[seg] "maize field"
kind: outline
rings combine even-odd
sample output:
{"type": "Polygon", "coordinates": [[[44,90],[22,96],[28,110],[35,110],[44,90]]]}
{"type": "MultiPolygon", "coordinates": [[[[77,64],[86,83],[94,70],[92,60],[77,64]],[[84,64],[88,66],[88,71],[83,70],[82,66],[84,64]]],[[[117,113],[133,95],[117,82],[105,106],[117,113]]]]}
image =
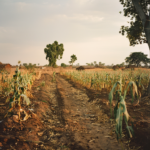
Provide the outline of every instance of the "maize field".
{"type": "Polygon", "coordinates": [[[132,104],[134,100],[134,98],[138,99],[139,104],[139,100],[143,94],[148,94],[147,91],[149,85],[150,77],[150,72],[148,71],[142,71],[142,74],[140,70],[134,71],[134,73],[131,69],[131,71],[123,71],[125,72],[119,71],[111,71],[107,72],[101,71],[81,71],[65,72],[60,74],[64,76],[65,76],[72,81],[81,85],[89,89],[93,89],[98,91],[100,92],[105,88],[108,94],[108,99],[110,103],[111,116],[112,118],[112,102],[114,95],[117,101],[116,105],[114,109],[114,116],[116,124],[116,128],[117,140],[121,139],[122,135],[122,130],[123,116],[125,123],[129,138],[131,138],[134,134],[133,129],[133,125],[131,126],[128,125],[129,115],[127,109],[125,99],[126,101],[126,95],[131,96],[132,98],[132,104]]]}
{"type": "MultiPolygon", "coordinates": [[[[126,89],[127,85],[130,81],[134,81],[138,86],[140,94],[142,93],[143,94],[148,87],[148,85],[150,78],[150,72],[148,71],[144,71],[143,70],[142,75],[140,70],[135,71],[128,71],[124,72],[120,71],[111,71],[107,72],[99,71],[81,71],[65,72],[60,74],[63,75],[72,80],[73,82],[78,83],[85,87],[96,90],[100,91],[104,88],[106,89],[108,93],[110,92],[114,84],[121,79],[122,85],[122,89],[121,93],[124,93],[125,89],[126,89]]],[[[129,89],[128,88],[127,95],[129,95],[131,94],[129,89]]],[[[119,86],[118,86],[115,91],[119,90],[119,86]]]]}
{"type": "Polygon", "coordinates": [[[58,73],[54,71],[48,72],[42,71],[37,74],[39,72],[34,73],[22,72],[17,67],[14,75],[5,72],[1,72],[0,89],[0,96],[1,100],[0,107],[2,108],[0,114],[1,119],[0,124],[1,129],[0,134],[0,148],[2,147],[8,149],[11,144],[15,150],[17,148],[22,149],[27,141],[32,149],[36,148],[41,149],[45,146],[46,148],[47,143],[55,141],[54,145],[48,145],[47,149],[66,148],[75,149],[73,148],[79,149],[78,144],[72,145],[67,144],[63,145],[58,145],[61,137],[72,143],[72,138],[65,139],[66,134],[66,130],[70,132],[71,136],[76,137],[77,142],[81,132],[81,143],[85,145],[89,145],[90,149],[115,149],[117,146],[119,150],[127,148],[133,150],[143,150],[143,146],[148,147],[147,142],[143,137],[148,137],[148,125],[149,123],[147,111],[149,108],[149,104],[143,103],[143,97],[148,94],[150,76],[150,72],[146,70],[135,70],[137,71],[129,70],[124,71],[100,70],[89,70],[81,71],[69,70],[58,73]],[[15,143],[8,144],[14,137],[18,137],[19,139],[15,139],[15,143]],[[137,142],[134,146],[134,140],[142,138],[142,142],[137,142]],[[56,131],[58,136],[58,138],[54,136],[56,131]],[[9,137],[5,134],[9,132],[9,137]],[[75,132],[80,134],[76,136],[75,132]],[[139,111],[139,109],[143,109],[143,111],[139,111]],[[138,109],[137,107],[143,107],[138,109]],[[136,130],[139,128],[140,126],[140,130],[136,130]],[[143,134],[141,137],[141,131],[143,134]]]}
{"type": "Polygon", "coordinates": [[[7,113],[4,118],[13,111],[17,108],[19,113],[18,113],[20,121],[24,121],[28,119],[29,116],[23,108],[22,110],[22,105],[30,105],[30,101],[28,97],[33,97],[32,94],[29,94],[28,90],[30,90],[33,83],[35,79],[39,79],[40,77],[40,76],[36,78],[35,74],[28,74],[21,75],[21,73],[18,66],[18,68],[16,68],[15,75],[14,73],[13,78],[8,78],[8,76],[7,72],[1,72],[2,76],[2,78],[0,82],[0,94],[6,97],[6,103],[9,103],[9,109],[7,113]],[[20,115],[21,111],[22,112],[26,115],[25,116],[23,120],[21,120],[20,115]]]}

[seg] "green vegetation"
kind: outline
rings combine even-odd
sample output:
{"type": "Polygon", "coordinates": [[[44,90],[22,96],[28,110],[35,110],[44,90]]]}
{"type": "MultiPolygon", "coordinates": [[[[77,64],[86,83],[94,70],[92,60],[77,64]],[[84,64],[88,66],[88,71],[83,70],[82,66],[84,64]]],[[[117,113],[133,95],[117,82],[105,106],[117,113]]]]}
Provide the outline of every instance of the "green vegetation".
{"type": "MultiPolygon", "coordinates": [[[[120,88],[120,89],[116,91],[116,97],[118,98],[117,101],[116,105],[114,109],[114,116],[116,124],[116,131],[115,131],[117,135],[117,140],[121,139],[122,135],[122,126],[123,118],[124,116],[124,122],[125,120],[127,132],[129,136],[129,138],[132,138],[133,134],[134,135],[133,131],[133,127],[129,126],[128,127],[129,114],[128,114],[126,105],[125,100],[126,94],[129,87],[133,85],[133,89],[134,88],[137,95],[138,95],[137,88],[137,87],[134,81],[130,81],[127,86],[127,87],[124,92],[124,96],[123,97],[121,93],[122,89],[122,80],[120,75],[120,81],[117,81],[112,88],[112,89],[109,94],[109,99],[108,97],[110,104],[110,109],[112,108],[111,106],[113,98],[113,94],[118,84],[120,88]]],[[[112,109],[111,111],[111,116],[112,114],[112,109]]]]}
{"type": "Polygon", "coordinates": [[[117,102],[116,105],[114,109],[114,117],[116,125],[116,130],[117,140],[121,139],[122,135],[122,128],[123,118],[124,120],[126,125],[127,133],[128,138],[131,138],[134,134],[133,127],[133,123],[132,126],[128,126],[129,117],[129,113],[128,115],[125,99],[126,99],[126,95],[128,95],[132,97],[132,99],[131,103],[133,103],[133,102],[136,97],[138,101],[137,104],[139,103],[139,99],[143,93],[147,92],[148,85],[150,81],[150,72],[148,71],[142,71],[142,75],[140,70],[136,71],[134,71],[134,75],[132,71],[124,71],[126,72],[118,71],[110,71],[106,72],[102,71],[98,72],[99,71],[77,71],[60,73],[63,75],[74,82],[79,84],[87,88],[93,89],[95,90],[102,91],[103,88],[105,88],[109,94],[108,99],[110,103],[111,116],[112,118],[112,101],[114,96],[117,102]]]}
{"type": "Polygon", "coordinates": [[[98,64],[95,60],[94,62],[88,63],[86,63],[87,66],[91,66],[100,67],[104,67],[105,65],[105,63],[100,62],[98,64]]]}
{"type": "Polygon", "coordinates": [[[46,45],[46,49],[45,47],[44,51],[46,55],[46,60],[47,58],[49,62],[49,66],[56,67],[57,65],[56,64],[57,58],[58,60],[62,59],[62,57],[64,50],[63,44],[58,44],[57,40],[56,42],[55,40],[54,43],[46,45]]]}
{"type": "Polygon", "coordinates": [[[23,65],[26,69],[30,71],[30,73],[34,73],[36,65],[37,64],[28,63],[30,64],[24,63],[23,64],[23,65]]]}
{"type": "Polygon", "coordinates": [[[76,55],[72,54],[74,55],[71,55],[71,61],[68,62],[73,66],[73,64],[77,59],[76,55]]]}
{"type": "Polygon", "coordinates": [[[1,84],[2,84],[2,94],[3,94],[7,97],[6,102],[6,103],[9,102],[9,109],[5,117],[9,115],[9,114],[13,112],[11,111],[15,108],[19,108],[19,117],[20,121],[23,121],[27,119],[28,119],[28,115],[25,110],[21,108],[23,103],[24,104],[29,105],[30,103],[30,101],[26,94],[26,91],[29,89],[31,89],[31,85],[33,84],[33,80],[36,78],[33,78],[33,74],[27,74],[23,76],[22,76],[20,71],[18,66],[18,68],[16,68],[15,74],[14,74],[12,79],[3,80],[1,84]],[[25,115],[24,120],[22,120],[20,117],[20,113],[23,112],[24,112],[25,115]],[[9,95],[12,94],[12,96],[9,95]],[[6,89],[7,87],[7,91],[6,89]]]}
{"type": "Polygon", "coordinates": [[[114,66],[123,67],[125,66],[125,63],[123,61],[121,64],[117,64],[114,66]]]}
{"type": "Polygon", "coordinates": [[[56,81],[55,76],[56,72],[53,72],[52,82],[55,82],[56,81]]]}
{"type": "Polygon", "coordinates": [[[45,86],[45,81],[42,81],[41,86],[45,86]]]}
{"type": "Polygon", "coordinates": [[[129,0],[123,1],[125,0],[119,0],[122,5],[123,5],[124,9],[124,16],[127,17],[131,17],[131,21],[127,23],[130,23],[130,27],[128,26],[121,26],[121,28],[119,32],[119,34],[120,32],[123,36],[126,32],[127,36],[125,36],[129,39],[130,45],[131,46],[135,46],[137,44],[148,43],[149,48],[150,50],[150,34],[149,30],[150,26],[149,19],[150,21],[150,14],[148,17],[148,11],[150,12],[149,7],[148,9],[148,4],[150,4],[150,1],[142,0],[129,0]],[[136,21],[133,21],[134,20],[136,21]]]}
{"type": "Polygon", "coordinates": [[[141,52],[135,52],[131,53],[129,57],[126,57],[125,61],[126,59],[126,63],[133,64],[137,66],[138,68],[140,64],[141,66],[141,63],[143,63],[147,66],[148,63],[150,63],[150,59],[147,58],[147,55],[146,55],[141,52]]]}
{"type": "Polygon", "coordinates": [[[67,65],[65,63],[61,63],[61,67],[67,67],[67,65]]]}

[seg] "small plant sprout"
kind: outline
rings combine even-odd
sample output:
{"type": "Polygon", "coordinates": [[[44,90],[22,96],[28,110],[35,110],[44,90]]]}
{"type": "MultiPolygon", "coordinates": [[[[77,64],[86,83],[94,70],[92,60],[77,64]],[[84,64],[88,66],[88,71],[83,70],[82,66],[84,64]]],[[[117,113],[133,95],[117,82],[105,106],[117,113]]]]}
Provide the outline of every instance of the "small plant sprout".
{"type": "Polygon", "coordinates": [[[45,81],[42,81],[41,85],[44,86],[45,86],[45,81]]]}
{"type": "Polygon", "coordinates": [[[56,81],[55,78],[55,76],[56,72],[53,72],[53,75],[52,82],[56,81]]]}

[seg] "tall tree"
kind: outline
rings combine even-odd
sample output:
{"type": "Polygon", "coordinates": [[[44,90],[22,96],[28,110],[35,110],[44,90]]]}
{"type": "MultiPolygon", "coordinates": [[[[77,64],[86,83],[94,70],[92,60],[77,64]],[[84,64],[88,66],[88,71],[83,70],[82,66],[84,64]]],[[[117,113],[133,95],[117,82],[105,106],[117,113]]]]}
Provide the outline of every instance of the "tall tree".
{"type": "Polygon", "coordinates": [[[147,58],[147,55],[146,55],[141,52],[134,52],[130,54],[130,56],[125,58],[126,63],[133,64],[137,65],[137,67],[140,66],[141,63],[144,63],[146,66],[149,62],[150,64],[150,59],[147,58]]]}
{"type": "Polygon", "coordinates": [[[127,23],[130,23],[130,27],[128,26],[121,26],[121,28],[119,32],[120,33],[123,35],[126,33],[127,33],[127,38],[129,39],[130,45],[131,46],[135,46],[137,44],[148,43],[149,49],[150,51],[150,0],[119,0],[122,5],[123,5],[124,9],[124,16],[129,17],[130,17],[131,21],[127,23]],[[134,21],[132,20],[135,19],[134,21]]]}
{"type": "Polygon", "coordinates": [[[99,66],[104,66],[105,64],[106,63],[99,62],[99,66]]]}
{"type": "Polygon", "coordinates": [[[87,67],[88,66],[92,65],[90,63],[86,63],[87,67]]]}
{"type": "Polygon", "coordinates": [[[77,59],[76,55],[72,54],[74,55],[71,55],[71,61],[68,62],[73,65],[73,64],[77,59]]]}
{"type": "Polygon", "coordinates": [[[94,63],[95,67],[97,63],[95,60],[94,63]]]}
{"type": "Polygon", "coordinates": [[[94,66],[94,65],[92,61],[90,65],[93,66],[94,66]]]}
{"type": "Polygon", "coordinates": [[[23,66],[27,66],[27,63],[23,63],[23,66]]]}
{"type": "Polygon", "coordinates": [[[54,43],[46,45],[46,49],[45,47],[44,51],[46,55],[46,60],[47,58],[49,62],[49,66],[55,67],[56,65],[57,58],[58,60],[62,59],[62,57],[64,50],[63,44],[58,44],[57,40],[56,42],[55,40],[54,43]]]}

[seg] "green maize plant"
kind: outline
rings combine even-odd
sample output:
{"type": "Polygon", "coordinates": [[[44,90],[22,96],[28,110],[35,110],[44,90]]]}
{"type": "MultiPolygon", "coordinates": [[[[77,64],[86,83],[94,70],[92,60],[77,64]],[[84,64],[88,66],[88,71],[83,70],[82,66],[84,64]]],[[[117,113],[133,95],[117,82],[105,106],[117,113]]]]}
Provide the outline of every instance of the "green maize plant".
{"type": "Polygon", "coordinates": [[[53,75],[52,82],[56,81],[55,78],[55,76],[56,72],[53,72],[53,75]]]}
{"type": "Polygon", "coordinates": [[[91,79],[91,89],[92,87],[95,83],[95,81],[93,77],[91,79]]]}
{"type": "Polygon", "coordinates": [[[74,82],[78,83],[85,87],[90,88],[101,91],[104,88],[108,90],[109,96],[108,98],[110,103],[110,108],[111,116],[112,118],[112,101],[114,96],[117,101],[114,110],[114,115],[116,123],[116,129],[117,139],[120,139],[122,134],[122,126],[123,120],[125,121],[127,132],[128,137],[130,138],[134,135],[133,128],[133,124],[132,126],[128,126],[129,116],[127,109],[125,100],[127,95],[132,97],[132,99],[131,103],[133,103],[136,95],[138,102],[145,89],[146,93],[148,88],[150,92],[150,71],[142,70],[142,75],[140,70],[135,71],[131,70],[128,70],[123,72],[121,71],[113,71],[109,72],[99,71],[83,71],[63,72],[62,75],[63,75],[70,79],[74,82]]]}
{"type": "MultiPolygon", "coordinates": [[[[143,73],[142,75],[140,71],[134,71],[134,73],[133,75],[133,71],[129,70],[130,71],[124,71],[124,72],[117,70],[119,71],[112,71],[108,72],[102,71],[80,71],[66,72],[60,73],[65,76],[69,79],[76,83],[80,84],[85,87],[87,88],[91,88],[95,90],[101,91],[104,87],[106,90],[108,94],[111,90],[114,84],[119,80],[120,80],[120,76],[122,76],[122,88],[121,93],[122,95],[127,87],[127,86],[130,81],[134,81],[137,84],[139,96],[145,91],[148,87],[150,72],[148,71],[142,71],[143,73]],[[141,76],[138,80],[139,75],[141,76]],[[139,81],[139,86],[138,84],[139,81]]],[[[134,91],[130,91],[133,89],[129,88],[128,87],[127,94],[129,96],[134,96],[134,91]]],[[[115,88],[114,95],[115,96],[117,90],[119,90],[119,86],[117,84],[117,88],[115,88]]]]}
{"type": "Polygon", "coordinates": [[[42,81],[41,86],[44,86],[45,85],[45,81],[42,81]]]}
{"type": "MultiPolygon", "coordinates": [[[[132,126],[128,126],[129,115],[127,109],[125,99],[128,88],[132,85],[137,95],[138,95],[136,83],[133,81],[131,81],[129,82],[127,87],[125,91],[124,92],[124,96],[122,96],[121,91],[122,85],[121,87],[122,83],[121,79],[120,77],[120,81],[116,82],[113,87],[109,94],[108,98],[110,103],[110,108],[111,110],[111,106],[113,98],[113,93],[118,84],[120,87],[121,88],[117,91],[118,99],[118,100],[114,109],[114,114],[116,125],[116,129],[115,131],[117,136],[117,140],[121,139],[122,135],[122,128],[123,118],[124,116],[124,120],[126,125],[127,133],[129,138],[132,138],[133,134],[134,136],[133,128],[133,124],[132,126]]],[[[112,115],[112,109],[111,111],[111,117],[112,115]]]]}

